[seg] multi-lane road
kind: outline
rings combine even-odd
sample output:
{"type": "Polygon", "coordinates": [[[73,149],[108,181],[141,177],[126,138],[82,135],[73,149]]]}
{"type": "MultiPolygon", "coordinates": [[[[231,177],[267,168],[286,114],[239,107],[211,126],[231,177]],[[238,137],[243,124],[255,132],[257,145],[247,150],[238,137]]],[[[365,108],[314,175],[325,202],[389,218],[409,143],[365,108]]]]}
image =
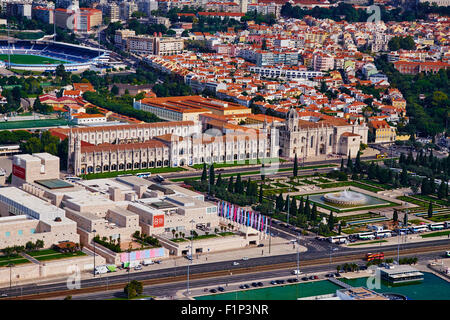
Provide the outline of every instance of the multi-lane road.
{"type": "MultiPolygon", "coordinates": [[[[122,290],[123,286],[130,280],[143,281],[146,286],[152,287],[145,290],[159,296],[164,292],[171,293],[167,295],[173,295],[178,288],[182,288],[186,283],[187,265],[162,269],[137,272],[133,270],[130,274],[111,275],[82,280],[80,284],[81,289],[68,291],[66,282],[39,285],[35,284],[13,287],[11,291],[5,288],[1,293],[7,293],[9,297],[28,298],[38,299],[43,298],[55,298],[67,295],[78,296],[88,299],[95,297],[101,292],[101,297],[110,289],[116,290],[106,294],[111,298],[122,290]]],[[[279,270],[288,270],[296,267],[297,259],[297,253],[254,258],[244,261],[239,261],[239,265],[233,266],[233,260],[209,263],[198,263],[194,260],[190,268],[190,273],[193,284],[198,285],[203,284],[212,285],[224,282],[223,277],[228,277],[230,281],[239,281],[241,275],[243,279],[249,280],[250,274],[259,279],[267,278],[269,274],[281,275],[279,270]]],[[[364,263],[362,259],[365,253],[371,250],[379,250],[379,245],[372,248],[352,248],[340,247],[336,252],[329,249],[337,246],[310,237],[301,239],[301,244],[307,247],[309,250],[300,254],[300,267],[311,272],[328,268],[332,271],[334,263],[357,262],[364,263]],[[331,258],[329,252],[332,252],[331,258]]],[[[416,243],[402,243],[400,249],[400,255],[417,255],[434,253],[433,257],[443,254],[450,244],[449,239],[416,243]]],[[[397,250],[397,245],[382,246],[387,256],[396,256],[397,250]]]]}

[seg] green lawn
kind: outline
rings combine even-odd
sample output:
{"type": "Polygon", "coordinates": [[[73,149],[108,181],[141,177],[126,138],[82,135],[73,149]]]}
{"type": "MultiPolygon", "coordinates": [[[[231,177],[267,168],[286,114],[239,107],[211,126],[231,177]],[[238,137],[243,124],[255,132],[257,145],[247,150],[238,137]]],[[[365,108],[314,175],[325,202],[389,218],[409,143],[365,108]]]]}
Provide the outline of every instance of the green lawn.
{"type": "Polygon", "coordinates": [[[68,121],[64,119],[45,119],[43,120],[36,120],[16,121],[0,122],[0,130],[29,128],[46,127],[59,126],[68,125],[68,121]]]}
{"type": "MultiPolygon", "coordinates": [[[[12,54],[14,55],[10,55],[10,62],[16,64],[58,64],[67,63],[67,61],[59,60],[48,57],[43,57],[34,55],[16,54],[12,54]]],[[[0,54],[0,60],[2,60],[6,62],[8,62],[8,55],[6,54],[0,54]]]]}
{"type": "Polygon", "coordinates": [[[183,238],[173,238],[171,239],[170,240],[170,241],[175,242],[182,242],[189,241],[183,238]]]}
{"type": "Polygon", "coordinates": [[[55,253],[44,255],[35,256],[34,258],[39,261],[44,261],[60,259],[70,258],[82,256],[86,256],[86,254],[80,251],[73,253],[60,253],[55,251],[55,253]]]}
{"type": "Polygon", "coordinates": [[[29,263],[30,261],[23,257],[19,255],[12,255],[8,257],[4,256],[0,256],[0,267],[5,267],[9,264],[11,263],[15,265],[26,263],[29,263]]]}
{"type": "Polygon", "coordinates": [[[369,244],[373,244],[387,242],[387,240],[375,240],[377,241],[372,241],[360,243],[349,244],[348,246],[355,246],[369,244]]]}
{"type": "Polygon", "coordinates": [[[450,235],[450,230],[446,230],[448,231],[443,231],[435,232],[427,234],[421,235],[422,238],[436,237],[441,236],[450,235]]]}
{"type": "Polygon", "coordinates": [[[348,186],[352,186],[369,191],[374,192],[382,191],[384,189],[373,186],[370,186],[360,183],[356,181],[345,181],[341,182],[337,182],[331,183],[321,184],[317,185],[323,189],[334,188],[348,186]]]}
{"type": "MultiPolygon", "coordinates": [[[[220,163],[214,163],[214,168],[221,168],[238,166],[255,165],[264,163],[265,164],[286,162],[287,161],[279,158],[266,158],[268,159],[263,159],[239,161],[220,163]]],[[[196,164],[191,166],[192,168],[197,169],[203,169],[203,164],[196,164]]],[[[207,168],[209,168],[209,166],[207,163],[207,168]]]]}
{"type": "Polygon", "coordinates": [[[46,255],[55,254],[60,253],[52,249],[45,249],[43,250],[36,251],[28,253],[26,253],[30,256],[35,257],[46,255]]]}
{"type": "Polygon", "coordinates": [[[432,218],[425,218],[427,219],[434,222],[439,222],[450,221],[450,214],[438,215],[434,215],[434,213],[432,218]]]}
{"type": "Polygon", "coordinates": [[[146,172],[150,172],[153,174],[155,174],[173,172],[185,171],[187,170],[181,167],[164,167],[162,168],[151,168],[134,170],[124,171],[105,172],[101,173],[94,173],[85,175],[81,175],[81,178],[88,180],[93,179],[107,178],[116,177],[119,175],[130,174],[134,174],[146,172]]]}

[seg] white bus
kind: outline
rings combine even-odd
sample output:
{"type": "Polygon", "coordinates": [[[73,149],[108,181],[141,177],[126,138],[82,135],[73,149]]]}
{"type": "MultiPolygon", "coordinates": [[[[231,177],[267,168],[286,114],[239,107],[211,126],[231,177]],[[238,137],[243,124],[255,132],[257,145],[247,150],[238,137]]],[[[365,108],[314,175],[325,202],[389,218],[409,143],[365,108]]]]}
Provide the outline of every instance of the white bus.
{"type": "Polygon", "coordinates": [[[409,228],[410,231],[414,233],[418,233],[425,232],[429,230],[427,225],[420,225],[418,226],[413,226],[409,228]]]}
{"type": "Polygon", "coordinates": [[[137,173],[136,176],[142,178],[146,178],[151,176],[151,173],[149,172],[145,172],[141,173],[137,173]]]}
{"type": "Polygon", "coordinates": [[[340,244],[343,243],[347,243],[348,241],[348,237],[346,236],[341,235],[339,236],[332,236],[328,238],[328,241],[331,243],[336,243],[340,244]]]}
{"type": "Polygon", "coordinates": [[[445,224],[445,228],[448,229],[450,228],[450,221],[448,221],[443,224],[445,224]]]}
{"type": "Polygon", "coordinates": [[[373,232],[364,232],[362,233],[358,233],[357,235],[360,240],[371,240],[375,239],[376,236],[375,235],[373,232]]]}
{"type": "Polygon", "coordinates": [[[428,225],[429,229],[433,231],[436,230],[440,230],[444,229],[445,225],[445,223],[443,222],[439,223],[435,223],[431,224],[428,225]]]}
{"type": "Polygon", "coordinates": [[[392,231],[390,230],[383,230],[381,231],[377,231],[375,234],[377,238],[382,238],[391,237],[392,235],[392,231]]]}

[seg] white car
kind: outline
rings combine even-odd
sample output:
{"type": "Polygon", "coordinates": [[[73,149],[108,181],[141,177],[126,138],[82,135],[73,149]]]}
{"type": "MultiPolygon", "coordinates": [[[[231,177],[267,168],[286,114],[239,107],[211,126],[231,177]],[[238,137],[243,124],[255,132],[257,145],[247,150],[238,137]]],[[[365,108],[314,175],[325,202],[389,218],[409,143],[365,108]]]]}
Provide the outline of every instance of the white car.
{"type": "Polygon", "coordinates": [[[233,266],[236,266],[240,264],[237,262],[233,262],[233,266]]]}
{"type": "Polygon", "coordinates": [[[243,257],[242,260],[245,261],[249,260],[249,258],[247,257],[243,257]]]}
{"type": "Polygon", "coordinates": [[[138,264],[140,265],[135,266],[134,269],[135,270],[142,270],[142,265],[138,264]]]}

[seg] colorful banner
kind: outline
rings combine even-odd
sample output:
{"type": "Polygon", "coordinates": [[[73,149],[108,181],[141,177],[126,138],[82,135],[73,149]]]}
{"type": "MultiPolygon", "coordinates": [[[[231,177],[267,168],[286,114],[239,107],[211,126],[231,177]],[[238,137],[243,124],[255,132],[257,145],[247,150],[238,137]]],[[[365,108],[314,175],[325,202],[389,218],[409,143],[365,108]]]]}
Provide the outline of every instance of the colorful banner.
{"type": "Polygon", "coordinates": [[[218,215],[221,217],[226,218],[234,222],[247,226],[251,227],[259,231],[266,232],[268,233],[269,225],[271,222],[271,218],[269,221],[269,217],[263,215],[258,212],[244,210],[244,209],[234,204],[229,203],[225,201],[221,201],[217,204],[218,208],[218,215]]]}

